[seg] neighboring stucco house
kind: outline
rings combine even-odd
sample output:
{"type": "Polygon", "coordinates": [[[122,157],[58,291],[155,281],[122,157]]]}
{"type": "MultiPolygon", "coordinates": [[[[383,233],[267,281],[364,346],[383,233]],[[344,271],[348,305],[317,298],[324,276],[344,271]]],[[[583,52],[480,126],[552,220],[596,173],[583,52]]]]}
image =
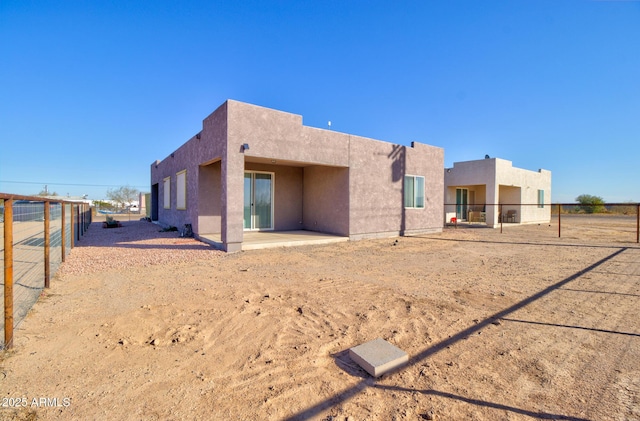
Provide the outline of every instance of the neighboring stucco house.
{"type": "Polygon", "coordinates": [[[456,162],[452,168],[445,169],[444,175],[445,195],[445,222],[450,223],[454,217],[457,221],[484,222],[491,227],[497,226],[501,221],[505,223],[548,223],[551,218],[551,172],[547,170],[532,171],[513,167],[511,161],[488,157],[484,159],[461,162],[456,162]]]}
{"type": "Polygon", "coordinates": [[[248,230],[308,230],[347,236],[352,239],[392,236],[442,231],[443,180],[444,154],[441,148],[415,142],[409,147],[328,130],[303,126],[301,116],[235,101],[229,99],[204,120],[202,130],[166,158],[151,165],[151,218],[161,224],[181,227],[191,223],[195,236],[218,234],[226,251],[241,251],[244,232],[248,230]]]}

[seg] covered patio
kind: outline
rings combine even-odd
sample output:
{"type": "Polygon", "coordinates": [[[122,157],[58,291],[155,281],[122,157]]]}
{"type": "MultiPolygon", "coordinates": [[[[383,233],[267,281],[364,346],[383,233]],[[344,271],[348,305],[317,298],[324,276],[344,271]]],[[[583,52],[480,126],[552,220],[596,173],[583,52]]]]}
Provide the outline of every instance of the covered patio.
{"type": "MultiPolygon", "coordinates": [[[[318,232],[302,230],[294,230],[290,231],[245,231],[243,234],[242,251],[270,248],[300,246],[305,245],[315,245],[349,241],[349,237],[340,236],[318,232]]],[[[204,234],[196,237],[200,240],[217,248],[223,249],[223,243],[220,234],[204,234]]]]}
{"type": "Polygon", "coordinates": [[[446,202],[445,207],[446,223],[452,222],[452,218],[456,218],[457,222],[480,223],[487,223],[487,201],[486,196],[487,188],[485,184],[478,184],[476,185],[464,185],[448,186],[445,193],[446,202]]]}
{"type": "Polygon", "coordinates": [[[512,223],[517,224],[546,222],[550,220],[550,207],[545,206],[550,197],[551,173],[545,170],[532,171],[514,167],[510,161],[486,156],[485,159],[454,163],[454,167],[445,169],[444,175],[445,193],[445,223],[450,223],[455,218],[455,222],[476,223],[483,223],[490,227],[495,227],[502,223],[512,223]]]}

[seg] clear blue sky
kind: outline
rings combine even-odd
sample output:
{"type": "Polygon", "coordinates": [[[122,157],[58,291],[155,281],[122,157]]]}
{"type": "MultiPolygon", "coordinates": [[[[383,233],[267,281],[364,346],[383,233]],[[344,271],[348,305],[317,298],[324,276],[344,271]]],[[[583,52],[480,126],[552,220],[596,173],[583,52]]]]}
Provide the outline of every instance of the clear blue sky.
{"type": "Polygon", "coordinates": [[[326,128],[330,119],[334,130],[407,145],[413,140],[445,148],[445,167],[459,161],[484,158],[485,154],[510,160],[519,168],[552,170],[552,201],[570,202],[582,192],[603,197],[607,202],[640,201],[640,1],[537,0],[359,1],[52,1],[0,0],[0,193],[37,194],[46,183],[56,193],[104,198],[107,188],[128,185],[148,191],[150,164],[168,155],[201,129],[202,120],[228,98],[303,115],[305,125],[326,128]]]}

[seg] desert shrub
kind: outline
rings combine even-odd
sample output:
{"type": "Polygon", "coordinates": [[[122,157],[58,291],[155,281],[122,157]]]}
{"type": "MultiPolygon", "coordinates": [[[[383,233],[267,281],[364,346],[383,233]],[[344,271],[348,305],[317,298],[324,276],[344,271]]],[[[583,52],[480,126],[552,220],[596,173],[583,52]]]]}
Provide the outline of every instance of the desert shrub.
{"type": "Polygon", "coordinates": [[[582,194],[575,199],[580,205],[577,207],[582,211],[589,214],[596,213],[602,213],[606,211],[604,204],[604,199],[600,197],[587,194],[582,194]]]}

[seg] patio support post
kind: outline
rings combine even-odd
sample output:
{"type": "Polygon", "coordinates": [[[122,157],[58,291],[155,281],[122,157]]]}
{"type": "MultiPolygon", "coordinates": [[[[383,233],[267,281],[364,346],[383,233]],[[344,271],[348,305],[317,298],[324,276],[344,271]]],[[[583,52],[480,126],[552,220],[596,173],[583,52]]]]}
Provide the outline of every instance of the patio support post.
{"type": "Polygon", "coordinates": [[[243,231],[244,182],[244,158],[242,154],[229,152],[227,157],[222,159],[221,170],[222,187],[221,192],[222,196],[221,237],[225,251],[230,252],[242,251],[243,231]]]}

